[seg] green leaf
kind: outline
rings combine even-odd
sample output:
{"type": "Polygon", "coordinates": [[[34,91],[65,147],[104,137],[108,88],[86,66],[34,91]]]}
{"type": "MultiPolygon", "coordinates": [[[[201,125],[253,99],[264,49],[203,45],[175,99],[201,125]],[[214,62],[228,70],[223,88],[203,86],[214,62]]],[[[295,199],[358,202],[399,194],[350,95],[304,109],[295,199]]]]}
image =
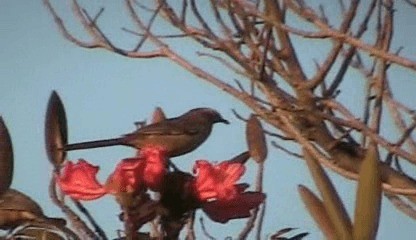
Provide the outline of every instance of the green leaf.
{"type": "Polygon", "coordinates": [[[11,139],[7,128],[4,122],[2,117],[0,117],[0,195],[9,189],[12,182],[13,174],[13,151],[11,139]]]}
{"type": "Polygon", "coordinates": [[[378,229],[381,204],[382,194],[381,180],[379,168],[379,157],[377,149],[375,145],[371,144],[368,150],[365,158],[360,167],[359,178],[357,190],[355,213],[354,221],[353,234],[354,239],[358,240],[363,239],[375,239],[378,229]]]}
{"type": "Polygon", "coordinates": [[[308,167],[315,182],[322,196],[324,206],[328,214],[329,218],[333,224],[338,239],[352,239],[352,226],[351,221],[345,208],[337,192],[329,178],[324,170],[317,160],[313,157],[303,148],[303,153],[308,167]]]}
{"type": "Polygon", "coordinates": [[[45,138],[46,148],[49,160],[52,164],[56,167],[60,166],[64,161],[66,156],[66,151],[61,150],[67,143],[68,136],[67,129],[67,123],[65,111],[64,106],[57,92],[53,91],[51,95],[49,100],[46,114],[45,125],[45,138]]]}

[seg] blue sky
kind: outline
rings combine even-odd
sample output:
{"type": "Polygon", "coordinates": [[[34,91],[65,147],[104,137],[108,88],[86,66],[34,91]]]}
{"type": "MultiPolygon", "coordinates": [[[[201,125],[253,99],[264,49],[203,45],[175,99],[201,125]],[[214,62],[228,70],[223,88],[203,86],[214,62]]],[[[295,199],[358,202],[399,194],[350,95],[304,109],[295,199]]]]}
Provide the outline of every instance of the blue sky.
{"type": "MultiPolygon", "coordinates": [[[[167,60],[155,59],[146,60],[125,58],[102,50],[90,50],[82,49],[63,39],[41,1],[3,0],[0,4],[0,107],[0,111],[12,136],[15,158],[15,169],[13,187],[26,193],[38,202],[49,216],[61,216],[60,210],[49,201],[47,190],[51,167],[47,161],[44,144],[44,118],[48,99],[53,89],[59,93],[65,105],[69,130],[69,141],[74,142],[119,136],[135,129],[134,121],[148,119],[155,107],[161,106],[170,117],[181,114],[189,109],[204,106],[216,108],[232,125],[217,125],[208,141],[195,151],[174,160],[181,168],[190,171],[194,160],[203,159],[218,161],[227,159],[246,150],[245,125],[232,114],[232,108],[246,116],[250,113],[243,105],[214,87],[198,79],[167,60]]],[[[302,184],[315,189],[304,162],[292,158],[271,148],[266,164],[265,185],[268,200],[266,217],[263,229],[264,236],[284,227],[297,227],[302,231],[311,232],[310,239],[320,239],[321,235],[304,209],[297,193],[297,185],[302,184]]],[[[412,239],[416,233],[413,221],[396,211],[389,202],[384,199],[382,217],[378,239],[412,239]]],[[[96,150],[70,152],[69,159],[84,158],[101,167],[99,178],[103,182],[120,159],[134,155],[134,150],[123,147],[116,147],[96,150]]],[[[108,196],[96,201],[86,203],[110,237],[114,237],[121,226],[117,219],[118,209],[112,197],[108,196]]],[[[105,12],[107,19],[102,22],[107,25],[109,34],[117,37],[122,44],[129,44],[132,38],[118,28],[128,23],[120,17],[121,7],[113,2],[115,9],[105,12]]],[[[219,239],[233,235],[244,225],[244,221],[237,220],[225,225],[212,223],[205,217],[208,230],[219,239]]],[[[338,187],[339,193],[352,214],[355,195],[355,183],[331,174],[338,187]]],[[[192,46],[185,44],[174,44],[194,61],[207,67],[217,74],[226,77],[219,66],[210,59],[192,56],[192,46]]],[[[245,182],[254,180],[255,164],[250,162],[245,182]]],[[[65,19],[70,19],[69,6],[62,4],[58,7],[65,19]]],[[[352,91],[352,83],[350,95],[345,96],[347,101],[353,101],[363,93],[352,91]]],[[[88,2],[88,9],[98,9],[104,1],[88,2]]],[[[401,94],[410,101],[412,92],[403,87],[401,94]]],[[[300,47],[312,53],[320,52],[307,46],[300,47]]],[[[80,30],[71,22],[75,33],[80,30]]],[[[404,43],[411,41],[405,38],[404,43]]]]}

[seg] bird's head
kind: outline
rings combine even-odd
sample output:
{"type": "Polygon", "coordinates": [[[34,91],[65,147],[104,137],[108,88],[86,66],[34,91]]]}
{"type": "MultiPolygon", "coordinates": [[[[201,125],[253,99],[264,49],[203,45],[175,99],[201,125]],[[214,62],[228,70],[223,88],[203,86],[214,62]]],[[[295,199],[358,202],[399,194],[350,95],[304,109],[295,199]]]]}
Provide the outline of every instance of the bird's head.
{"type": "Polygon", "coordinates": [[[209,108],[196,108],[191,110],[186,114],[197,116],[209,120],[212,124],[221,122],[222,123],[229,124],[229,121],[228,121],[222,117],[220,113],[219,114],[216,110],[209,108]]]}

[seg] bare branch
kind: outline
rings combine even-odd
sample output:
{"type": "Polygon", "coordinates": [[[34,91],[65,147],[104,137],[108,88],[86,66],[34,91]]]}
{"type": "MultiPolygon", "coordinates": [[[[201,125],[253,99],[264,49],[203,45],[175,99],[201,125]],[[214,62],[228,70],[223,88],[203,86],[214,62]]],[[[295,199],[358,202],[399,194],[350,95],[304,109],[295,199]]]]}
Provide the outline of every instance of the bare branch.
{"type": "Polygon", "coordinates": [[[416,209],[409,204],[405,203],[403,199],[399,196],[394,195],[385,193],[384,195],[392,202],[394,206],[403,212],[408,216],[414,219],[416,219],[416,209]]]}
{"type": "Polygon", "coordinates": [[[64,201],[59,199],[56,190],[56,177],[53,173],[49,186],[49,195],[53,203],[61,209],[61,210],[67,217],[70,221],[73,226],[82,237],[89,239],[95,239],[98,237],[94,233],[77,214],[70,208],[66,205],[64,201]]]}

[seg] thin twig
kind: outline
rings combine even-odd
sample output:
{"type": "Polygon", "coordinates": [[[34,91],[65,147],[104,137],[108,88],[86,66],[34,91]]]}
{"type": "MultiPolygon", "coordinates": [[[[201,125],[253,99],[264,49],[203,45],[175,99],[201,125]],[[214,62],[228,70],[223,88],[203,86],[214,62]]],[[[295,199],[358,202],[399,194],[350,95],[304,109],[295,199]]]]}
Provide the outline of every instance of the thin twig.
{"type": "MultiPolygon", "coordinates": [[[[251,215],[247,221],[245,226],[241,231],[239,234],[237,239],[246,239],[248,235],[253,230],[258,215],[259,209],[261,207],[257,207],[251,211],[251,215]]],[[[258,192],[262,192],[263,186],[264,163],[265,162],[260,162],[262,163],[258,163],[257,170],[255,186],[255,191],[258,192]]]]}
{"type": "Polygon", "coordinates": [[[193,211],[188,219],[188,221],[186,227],[187,231],[186,236],[186,240],[195,240],[196,238],[194,229],[195,217],[195,211],[193,211]]]}
{"type": "Polygon", "coordinates": [[[85,207],[78,201],[74,199],[72,199],[72,200],[81,213],[83,213],[88,220],[91,224],[94,227],[95,231],[101,239],[106,240],[108,239],[106,235],[102,229],[97,223],[93,217],[85,207]]]}
{"type": "Polygon", "coordinates": [[[282,151],[291,156],[293,156],[300,159],[303,159],[303,155],[302,155],[298,153],[293,152],[285,148],[280,145],[275,141],[271,141],[271,144],[278,149],[282,151]]]}
{"type": "Polygon", "coordinates": [[[260,211],[257,227],[256,234],[256,238],[257,240],[261,240],[262,238],[261,233],[262,235],[262,231],[263,225],[266,209],[266,204],[267,200],[265,200],[260,207],[261,208],[260,211]]]}
{"type": "Polygon", "coordinates": [[[216,240],[216,238],[215,238],[210,234],[208,232],[205,226],[204,221],[202,217],[199,218],[202,231],[205,236],[206,237],[211,240],[216,240]]]}
{"type": "Polygon", "coordinates": [[[66,205],[64,201],[59,200],[59,199],[57,195],[56,188],[55,173],[53,173],[51,179],[49,186],[49,195],[53,203],[60,208],[72,225],[73,225],[77,232],[88,239],[96,239],[97,237],[94,233],[78,215],[71,209],[66,205]]]}
{"type": "Polygon", "coordinates": [[[401,197],[396,195],[386,193],[384,194],[393,204],[393,205],[408,216],[416,220],[416,209],[412,206],[404,201],[401,197]]]}

